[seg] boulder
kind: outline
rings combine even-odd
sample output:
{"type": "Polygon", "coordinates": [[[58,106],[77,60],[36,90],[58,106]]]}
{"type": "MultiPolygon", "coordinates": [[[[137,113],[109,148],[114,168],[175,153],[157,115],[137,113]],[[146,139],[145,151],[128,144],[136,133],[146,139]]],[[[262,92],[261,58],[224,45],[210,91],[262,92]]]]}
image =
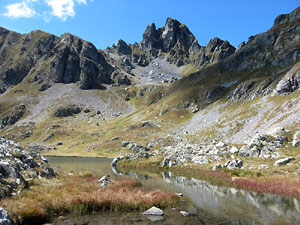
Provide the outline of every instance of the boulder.
{"type": "Polygon", "coordinates": [[[190,160],[194,163],[197,164],[204,165],[209,163],[209,161],[206,156],[197,156],[195,157],[194,157],[190,160]]]}
{"type": "Polygon", "coordinates": [[[229,151],[230,151],[230,153],[234,154],[239,153],[239,149],[237,147],[233,146],[232,146],[229,151]]]}
{"type": "Polygon", "coordinates": [[[217,143],[216,146],[216,147],[220,147],[220,148],[228,146],[227,145],[225,142],[221,141],[217,143]]]}
{"type": "Polygon", "coordinates": [[[143,215],[149,215],[160,216],[164,215],[164,214],[163,210],[160,209],[154,206],[152,207],[143,213],[143,215]]]}
{"type": "Polygon", "coordinates": [[[293,157],[289,157],[287,158],[281,159],[276,161],[274,164],[274,166],[278,166],[285,165],[294,160],[296,159],[293,157]]]}
{"type": "Polygon", "coordinates": [[[292,146],[295,147],[299,147],[300,145],[300,131],[297,131],[294,135],[293,137],[292,146]]]}
{"type": "Polygon", "coordinates": [[[12,225],[12,222],[10,216],[9,217],[8,213],[4,208],[0,207],[0,224],[3,225],[12,225]]]}
{"type": "Polygon", "coordinates": [[[232,169],[240,168],[244,165],[243,164],[242,160],[231,160],[227,161],[224,165],[224,167],[225,167],[231,170],[232,169]]]}
{"type": "Polygon", "coordinates": [[[189,216],[191,214],[185,211],[180,211],[180,214],[184,216],[189,216]]]}
{"type": "Polygon", "coordinates": [[[127,147],[131,142],[127,140],[121,142],[121,147],[127,147]]]}
{"type": "Polygon", "coordinates": [[[223,166],[219,163],[218,163],[211,169],[214,171],[218,170],[223,168],[223,166]]]}
{"type": "Polygon", "coordinates": [[[165,157],[162,162],[161,165],[162,166],[164,167],[169,165],[169,163],[171,159],[169,157],[165,157]]]}
{"type": "Polygon", "coordinates": [[[124,157],[123,156],[119,156],[119,157],[114,158],[111,164],[109,165],[112,167],[116,167],[119,161],[123,160],[124,157]]]}

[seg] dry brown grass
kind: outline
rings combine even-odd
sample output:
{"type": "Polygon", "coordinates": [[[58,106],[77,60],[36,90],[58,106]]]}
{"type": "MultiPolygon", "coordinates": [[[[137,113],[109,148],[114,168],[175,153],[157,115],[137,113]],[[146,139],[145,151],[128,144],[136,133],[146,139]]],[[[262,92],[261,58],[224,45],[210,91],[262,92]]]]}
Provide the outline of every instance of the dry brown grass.
{"type": "Polygon", "coordinates": [[[15,224],[41,224],[49,221],[56,216],[69,213],[76,214],[83,214],[96,211],[131,211],[142,210],[154,206],[162,208],[169,207],[176,205],[179,200],[176,195],[162,192],[157,190],[148,192],[144,191],[140,182],[128,179],[118,179],[113,181],[108,187],[102,188],[97,182],[97,178],[90,176],[64,176],[50,181],[44,180],[38,185],[33,185],[30,189],[23,192],[18,196],[1,200],[0,205],[4,207],[9,213],[15,224]]]}
{"type": "Polygon", "coordinates": [[[289,179],[285,177],[272,176],[274,177],[270,177],[248,178],[239,178],[234,181],[234,184],[239,188],[241,188],[247,190],[266,193],[270,193],[278,195],[291,197],[300,199],[300,183],[299,179],[289,179]]]}

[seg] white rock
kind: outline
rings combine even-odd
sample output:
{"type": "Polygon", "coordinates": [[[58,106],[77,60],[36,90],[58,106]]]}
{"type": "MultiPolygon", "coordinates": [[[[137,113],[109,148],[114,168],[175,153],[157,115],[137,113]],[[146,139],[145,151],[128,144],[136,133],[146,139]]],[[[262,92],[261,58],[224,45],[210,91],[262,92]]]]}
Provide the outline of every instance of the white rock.
{"type": "Polygon", "coordinates": [[[292,144],[293,147],[297,147],[300,146],[300,131],[298,131],[294,134],[292,144]]]}
{"type": "Polygon", "coordinates": [[[224,147],[228,145],[222,141],[221,141],[215,145],[217,146],[215,147],[224,147]]]}
{"type": "Polygon", "coordinates": [[[152,207],[143,213],[143,215],[151,215],[160,216],[164,215],[164,214],[163,210],[160,209],[154,206],[152,207]]]}
{"type": "Polygon", "coordinates": [[[185,211],[180,211],[180,214],[184,216],[189,216],[191,214],[185,211]]]}
{"type": "Polygon", "coordinates": [[[274,166],[279,166],[284,165],[290,162],[291,161],[295,160],[296,159],[292,157],[288,157],[288,158],[277,160],[274,164],[274,166]]]}
{"type": "Polygon", "coordinates": [[[230,153],[235,154],[239,152],[239,149],[237,147],[233,146],[232,146],[230,150],[229,149],[230,153]]]}
{"type": "Polygon", "coordinates": [[[270,168],[270,166],[268,165],[259,165],[258,168],[258,170],[261,170],[270,168]]]}

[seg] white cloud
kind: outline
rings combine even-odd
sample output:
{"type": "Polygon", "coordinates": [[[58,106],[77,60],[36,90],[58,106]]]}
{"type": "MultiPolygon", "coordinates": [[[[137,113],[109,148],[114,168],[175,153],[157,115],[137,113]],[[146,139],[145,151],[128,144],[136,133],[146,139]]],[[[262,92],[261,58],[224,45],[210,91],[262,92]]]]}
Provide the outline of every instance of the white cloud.
{"type": "MultiPolygon", "coordinates": [[[[75,10],[75,6],[80,4],[87,5],[87,0],[16,0],[19,2],[12,4],[6,6],[7,11],[4,15],[8,17],[15,18],[30,18],[34,16],[40,16],[49,22],[51,18],[56,17],[64,21],[66,21],[69,17],[73,17],[76,15],[75,10]]],[[[93,2],[93,0],[88,1],[93,2]]]]}
{"type": "MultiPolygon", "coordinates": [[[[6,7],[7,11],[4,15],[8,17],[15,18],[21,18],[21,17],[25,18],[29,18],[33,17],[36,13],[34,9],[30,8],[26,1],[21,1],[23,2],[7,5],[6,7]]],[[[34,1],[36,0],[31,0],[34,1]]]]}
{"type": "Polygon", "coordinates": [[[64,21],[69,17],[74,17],[75,15],[75,11],[74,9],[75,3],[82,4],[86,5],[86,0],[45,0],[48,5],[52,8],[52,10],[51,14],[63,20],[64,21]]]}

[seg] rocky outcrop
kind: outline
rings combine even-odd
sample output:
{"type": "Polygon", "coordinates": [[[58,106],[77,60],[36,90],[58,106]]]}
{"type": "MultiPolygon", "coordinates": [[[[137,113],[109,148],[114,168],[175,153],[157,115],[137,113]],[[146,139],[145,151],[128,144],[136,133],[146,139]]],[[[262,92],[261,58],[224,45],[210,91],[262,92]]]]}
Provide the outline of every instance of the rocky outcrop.
{"type": "Polygon", "coordinates": [[[273,94],[274,95],[278,94],[279,95],[286,95],[291,93],[300,88],[300,63],[297,63],[279,82],[276,87],[273,94]]]}
{"type": "Polygon", "coordinates": [[[236,49],[227,41],[222,40],[216,37],[212,39],[211,39],[205,48],[206,52],[209,56],[210,53],[211,55],[209,62],[216,62],[222,60],[226,58],[234,53],[236,49]]]}
{"type": "Polygon", "coordinates": [[[47,177],[48,178],[54,177],[56,175],[52,168],[48,164],[47,159],[40,155],[40,153],[33,150],[31,151],[25,151],[20,145],[15,142],[1,138],[0,139],[0,190],[0,198],[6,196],[15,195],[28,186],[28,181],[35,178],[47,177]]]}
{"type": "Polygon", "coordinates": [[[7,113],[5,117],[0,120],[0,129],[2,129],[6,127],[14,124],[25,114],[26,110],[26,106],[25,105],[15,106],[12,110],[9,110],[12,112],[7,113]]]}
{"type": "Polygon", "coordinates": [[[253,157],[276,158],[278,157],[275,151],[278,150],[283,143],[286,139],[281,136],[276,135],[276,137],[266,135],[258,133],[257,133],[253,135],[253,136],[250,140],[246,140],[245,143],[246,145],[242,146],[238,154],[239,156],[246,157],[253,157]]]}
{"type": "Polygon", "coordinates": [[[79,113],[83,110],[81,108],[76,105],[71,105],[67,106],[61,106],[57,108],[54,112],[54,116],[57,117],[66,117],[74,115],[79,113]]]}
{"type": "Polygon", "coordinates": [[[123,54],[127,55],[132,53],[132,51],[130,47],[128,46],[126,42],[121,39],[120,39],[117,44],[117,53],[122,54],[123,54]]]}

